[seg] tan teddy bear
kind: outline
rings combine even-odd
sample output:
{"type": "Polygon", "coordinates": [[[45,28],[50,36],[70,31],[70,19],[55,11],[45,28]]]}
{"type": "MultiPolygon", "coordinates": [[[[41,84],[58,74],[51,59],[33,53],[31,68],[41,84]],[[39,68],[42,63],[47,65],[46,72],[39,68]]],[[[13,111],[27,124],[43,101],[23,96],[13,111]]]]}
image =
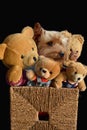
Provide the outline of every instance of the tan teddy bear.
{"type": "Polygon", "coordinates": [[[27,74],[26,72],[27,77],[29,80],[27,83],[28,86],[38,86],[42,87],[46,86],[50,86],[51,82],[51,80],[55,78],[60,72],[61,68],[61,64],[58,62],[57,62],[50,58],[44,56],[40,56],[39,59],[35,64],[35,69],[34,67],[35,76],[34,74],[33,79],[29,79],[30,74],[29,76],[28,71],[28,69],[26,70],[27,74]]]}
{"type": "Polygon", "coordinates": [[[84,37],[80,34],[73,34],[67,30],[61,31],[49,31],[43,28],[40,24],[41,23],[36,23],[34,26],[34,39],[37,45],[38,51],[39,54],[42,55],[52,58],[55,60],[61,60],[63,62],[65,60],[70,60],[77,61],[81,54],[83,46],[84,41],[84,37]]]}
{"type": "Polygon", "coordinates": [[[84,79],[87,75],[87,66],[83,65],[81,62],[69,61],[70,62],[66,62],[65,61],[66,67],[67,65],[66,70],[62,70],[58,76],[54,79],[53,83],[54,87],[59,88],[63,87],[70,88],[78,88],[80,92],[81,91],[85,91],[86,89],[86,85],[84,79]]]}
{"type": "Polygon", "coordinates": [[[70,44],[69,49],[69,59],[75,61],[77,61],[80,56],[82,52],[84,40],[84,37],[80,34],[73,34],[69,42],[69,46],[70,44]]]}
{"type": "Polygon", "coordinates": [[[33,35],[34,35],[32,27],[27,26],[22,29],[21,33],[17,33],[8,35],[4,40],[3,43],[0,44],[0,58],[6,67],[7,66],[9,68],[6,75],[6,79],[9,85],[13,86],[17,86],[22,85],[24,84],[26,80],[25,81],[25,76],[23,74],[23,70],[27,67],[32,66],[38,59],[37,47],[35,41],[33,39],[33,35]]]}

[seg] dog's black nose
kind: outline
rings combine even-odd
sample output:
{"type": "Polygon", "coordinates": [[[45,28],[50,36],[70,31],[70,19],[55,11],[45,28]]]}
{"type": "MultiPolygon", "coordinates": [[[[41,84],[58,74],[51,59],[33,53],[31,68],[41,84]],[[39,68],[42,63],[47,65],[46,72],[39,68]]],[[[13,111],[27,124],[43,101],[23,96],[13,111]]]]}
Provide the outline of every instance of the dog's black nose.
{"type": "Polygon", "coordinates": [[[59,55],[62,57],[64,57],[64,52],[60,52],[59,55]]]}
{"type": "Polygon", "coordinates": [[[35,57],[33,57],[33,60],[36,61],[38,59],[35,57]]]}

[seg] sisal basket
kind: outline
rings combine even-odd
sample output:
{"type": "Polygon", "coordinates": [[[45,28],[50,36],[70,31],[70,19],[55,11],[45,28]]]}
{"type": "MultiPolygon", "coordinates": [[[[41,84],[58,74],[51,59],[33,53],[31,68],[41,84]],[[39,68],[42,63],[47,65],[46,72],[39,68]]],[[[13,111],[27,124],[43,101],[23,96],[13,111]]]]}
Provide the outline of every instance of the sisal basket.
{"type": "Polygon", "coordinates": [[[78,105],[78,101],[79,93],[78,89],[65,88],[59,89],[54,88],[50,87],[29,87],[24,86],[20,87],[10,87],[10,112],[11,126],[11,130],[77,130],[77,123],[78,105]]]}

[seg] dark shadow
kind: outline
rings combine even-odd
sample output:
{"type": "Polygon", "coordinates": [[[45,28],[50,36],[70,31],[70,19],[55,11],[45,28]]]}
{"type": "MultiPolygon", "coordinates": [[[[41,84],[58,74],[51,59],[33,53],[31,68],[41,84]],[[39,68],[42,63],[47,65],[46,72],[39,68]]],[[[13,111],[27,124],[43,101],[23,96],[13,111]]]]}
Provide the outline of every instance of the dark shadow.
{"type": "Polygon", "coordinates": [[[5,67],[0,60],[0,116],[1,120],[0,118],[1,123],[0,124],[0,130],[6,130],[6,129],[10,130],[10,97],[9,88],[10,88],[7,84],[5,79],[6,75],[7,68],[5,68],[5,67]]]}
{"type": "Polygon", "coordinates": [[[48,121],[49,121],[49,116],[48,112],[39,112],[38,115],[39,120],[48,121]]]}

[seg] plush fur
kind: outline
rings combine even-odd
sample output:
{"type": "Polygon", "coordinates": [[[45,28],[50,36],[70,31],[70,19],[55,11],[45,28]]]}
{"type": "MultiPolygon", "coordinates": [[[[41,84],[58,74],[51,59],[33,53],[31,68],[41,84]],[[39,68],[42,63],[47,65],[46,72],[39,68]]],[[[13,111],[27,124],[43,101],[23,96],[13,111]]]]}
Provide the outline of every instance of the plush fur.
{"type": "Polygon", "coordinates": [[[65,70],[62,70],[60,74],[54,79],[53,83],[54,87],[59,88],[64,87],[68,88],[66,87],[71,88],[78,88],[80,92],[81,91],[85,91],[86,89],[86,85],[84,79],[87,75],[87,66],[83,65],[81,62],[69,61],[67,62],[65,62],[66,68],[65,70]]]}
{"type": "Polygon", "coordinates": [[[60,63],[55,61],[52,59],[44,56],[40,56],[39,59],[35,64],[34,70],[35,74],[33,77],[33,79],[30,79],[30,75],[28,75],[28,69],[27,72],[27,78],[29,79],[28,84],[30,86],[34,86],[32,85],[36,86],[34,85],[43,87],[46,86],[50,86],[51,82],[52,78],[53,79],[60,73],[61,67],[60,63]]]}
{"type": "Polygon", "coordinates": [[[14,86],[24,85],[22,84],[24,83],[23,76],[23,70],[28,66],[32,66],[38,59],[37,47],[35,41],[33,39],[33,34],[34,36],[33,29],[31,27],[27,26],[22,29],[21,33],[17,33],[8,35],[4,40],[3,43],[0,44],[0,58],[6,67],[8,67],[8,70],[6,75],[6,79],[9,85],[14,86]]]}
{"type": "Polygon", "coordinates": [[[70,44],[69,57],[70,60],[77,61],[80,56],[81,55],[84,42],[84,37],[80,34],[73,34],[70,40],[70,44]]]}

